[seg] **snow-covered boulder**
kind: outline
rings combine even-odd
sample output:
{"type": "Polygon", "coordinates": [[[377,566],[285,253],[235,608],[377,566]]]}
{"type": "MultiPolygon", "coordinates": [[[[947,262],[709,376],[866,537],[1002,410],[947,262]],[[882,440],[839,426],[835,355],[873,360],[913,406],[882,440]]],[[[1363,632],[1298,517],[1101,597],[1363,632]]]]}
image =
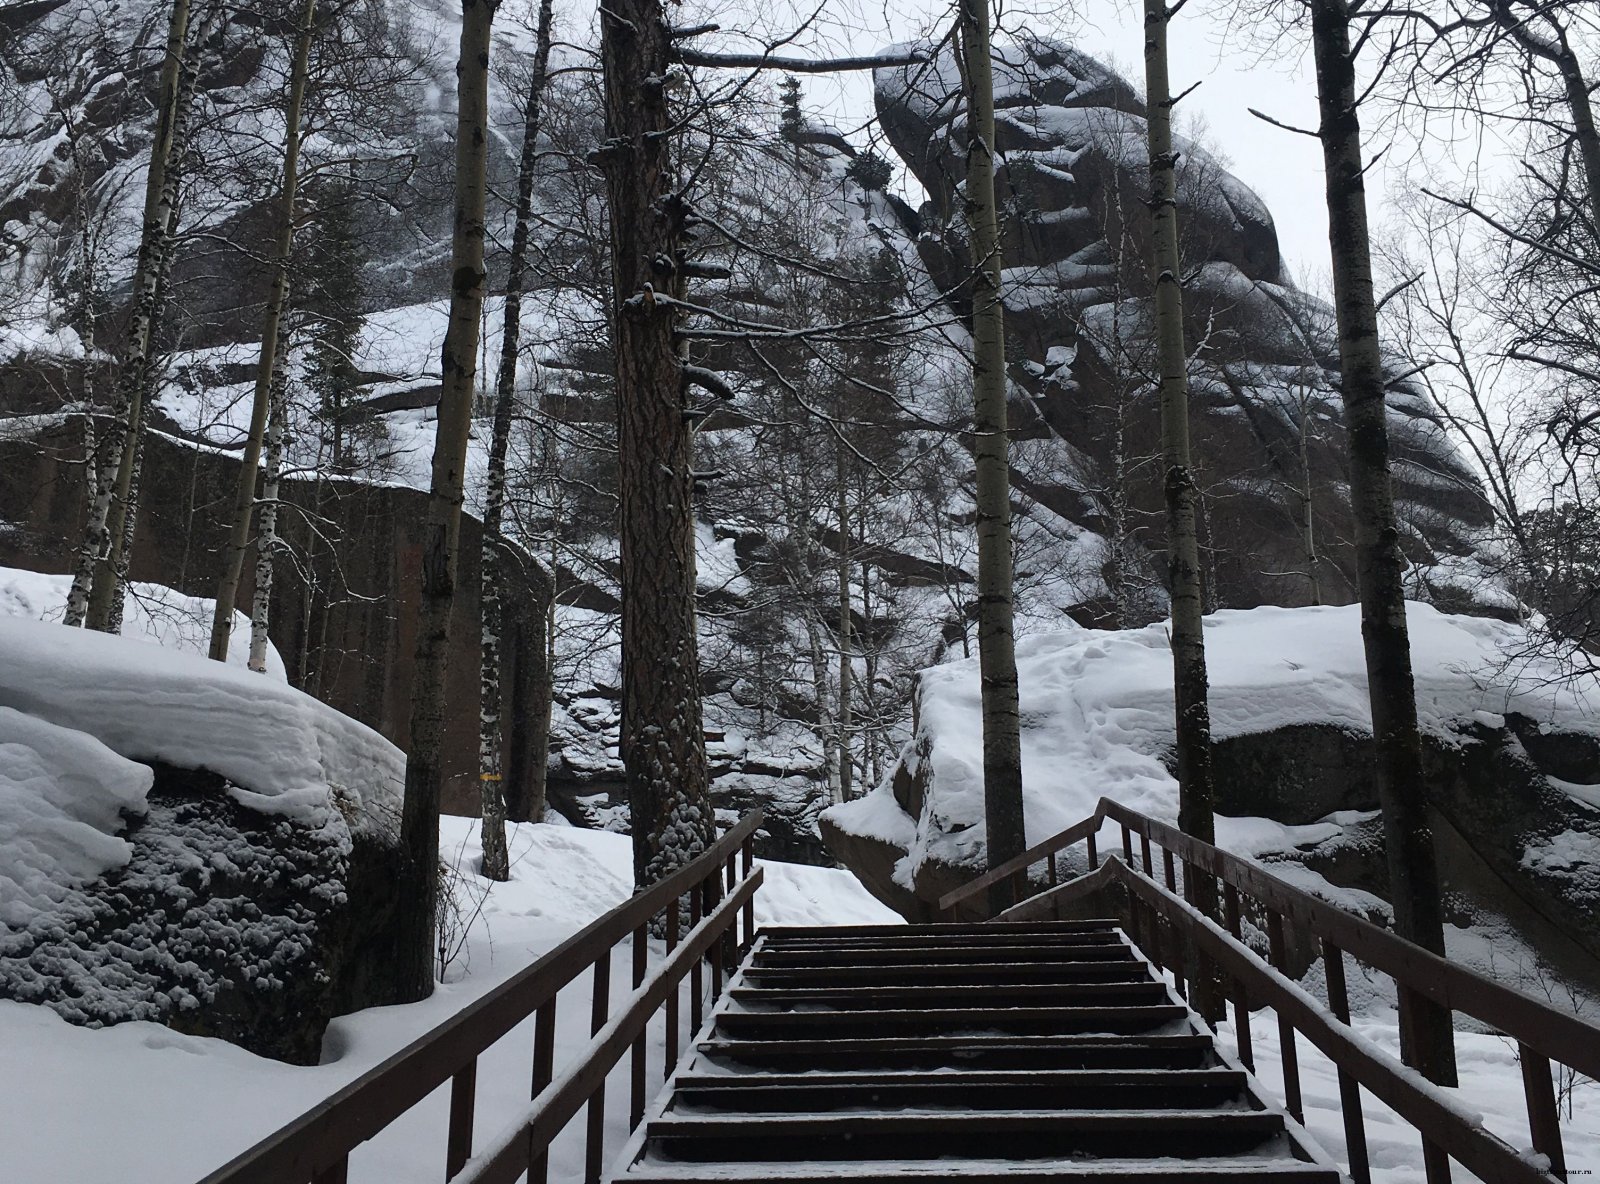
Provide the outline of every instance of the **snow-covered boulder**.
{"type": "Polygon", "coordinates": [[[0,996],[47,1006],[72,1021],[96,1026],[133,1019],[156,1020],[189,1032],[225,1036],[264,1054],[314,1062],[327,1019],[343,1011],[392,1001],[379,973],[389,938],[404,757],[373,731],[274,678],[178,649],[16,617],[0,617],[0,996]]]}
{"type": "MultiPolygon", "coordinates": [[[[1448,886],[1461,896],[1461,911],[1532,912],[1600,960],[1600,871],[1583,857],[1600,843],[1600,681],[1568,678],[1532,653],[1526,630],[1504,622],[1442,613],[1413,602],[1408,615],[1429,782],[1448,886]]],[[[1381,895],[1385,885],[1370,744],[1371,720],[1357,607],[1227,610],[1205,619],[1222,843],[1251,857],[1302,859],[1331,878],[1381,895]]],[[[1178,786],[1169,768],[1173,743],[1172,665],[1165,624],[1135,630],[1063,632],[1023,638],[1018,644],[1027,839],[1034,844],[1089,815],[1102,795],[1159,818],[1176,819],[1178,786]]],[[[941,894],[979,873],[986,859],[978,670],[976,659],[934,667],[921,675],[917,731],[891,777],[865,798],[826,810],[820,824],[829,847],[893,908],[924,913],[941,894]]]]}

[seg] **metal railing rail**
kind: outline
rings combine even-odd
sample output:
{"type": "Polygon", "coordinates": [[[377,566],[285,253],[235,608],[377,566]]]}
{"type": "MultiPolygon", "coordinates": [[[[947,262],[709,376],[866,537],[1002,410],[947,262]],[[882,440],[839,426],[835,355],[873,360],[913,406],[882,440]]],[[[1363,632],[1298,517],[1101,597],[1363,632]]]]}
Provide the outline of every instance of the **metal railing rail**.
{"type": "MultiPolygon", "coordinates": [[[[1519,990],[1483,977],[1285,882],[1259,866],[1104,797],[1094,815],[1033,848],[1055,863],[1057,854],[1080,840],[1089,843],[1090,874],[1040,890],[993,918],[1002,922],[1037,916],[1055,900],[1068,900],[1114,881],[1127,885],[1134,905],[1135,940],[1159,967],[1172,970],[1180,994],[1190,995],[1194,966],[1184,966],[1185,945],[1219,964],[1229,980],[1239,1060],[1253,1070],[1249,1000],[1269,1002],[1277,1012],[1287,1110],[1299,1121],[1304,1117],[1294,1033],[1305,1035],[1337,1065],[1352,1177],[1360,1184],[1370,1181],[1358,1090],[1364,1085],[1422,1134],[1429,1184],[1447,1184],[1451,1157],[1485,1180],[1528,1182],[1534,1179],[1567,1179],[1551,1066],[1553,1061],[1600,1080],[1600,1028],[1519,990]],[[1344,955],[1394,980],[1397,989],[1465,1014],[1517,1041],[1533,1150],[1548,1161],[1549,1174],[1536,1171],[1493,1135],[1466,1120],[1422,1076],[1395,1064],[1350,1032],[1344,955]],[[1287,977],[1289,939],[1299,931],[1314,939],[1326,967],[1327,1013],[1287,977]],[[1225,924],[1219,926],[1193,906],[1196,887],[1206,876],[1219,886],[1225,924]],[[1091,837],[1109,820],[1121,829],[1121,858],[1098,859],[1091,837]],[[1242,942],[1246,917],[1266,932],[1269,953],[1265,961],[1242,942]]],[[[1011,879],[1023,898],[1031,887],[1025,855],[942,897],[939,907],[948,911],[1000,879],[1011,879]]]]}
{"type": "Polygon", "coordinates": [[[723,972],[733,970],[735,952],[755,936],[753,897],[763,873],[754,867],[754,835],[764,819],[761,811],[749,813],[691,863],[596,920],[514,976],[202,1180],[204,1184],[346,1184],[349,1155],[448,1080],[451,1086],[442,1178],[455,1179],[471,1159],[478,1056],[529,1017],[534,1017],[531,1094],[540,1125],[521,1144],[531,1184],[547,1179],[547,1147],[576,1111],[564,1107],[576,1091],[588,1107],[585,1161],[586,1184],[597,1184],[603,1163],[606,1072],[630,1051],[630,1130],[642,1120],[646,1101],[646,1024],[665,1005],[666,1043],[662,1077],[669,1076],[678,1059],[682,982],[689,979],[690,1031],[700,1028],[706,1003],[705,972],[709,968],[712,997],[721,992],[723,972]],[[591,1043],[579,1061],[554,1078],[557,997],[562,988],[592,970],[591,1043]],[[616,1019],[608,1019],[612,952],[631,936],[633,993],[616,1019]],[[647,974],[650,930],[659,919],[666,935],[667,959],[647,974]],[[686,898],[689,927],[679,939],[686,898]],[[566,1113],[552,1130],[550,1114],[566,1113]]]}

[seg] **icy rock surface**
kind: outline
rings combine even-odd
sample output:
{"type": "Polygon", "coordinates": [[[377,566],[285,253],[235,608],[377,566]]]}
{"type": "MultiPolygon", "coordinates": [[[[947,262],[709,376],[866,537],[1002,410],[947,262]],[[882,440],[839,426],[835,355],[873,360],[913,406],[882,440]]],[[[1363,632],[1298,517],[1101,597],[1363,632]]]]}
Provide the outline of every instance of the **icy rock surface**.
{"type": "MultiPolygon", "coordinates": [[[[1159,453],[1159,415],[1150,375],[1154,372],[1145,106],[1137,91],[1114,71],[1061,42],[1024,35],[995,47],[997,185],[1002,201],[1003,297],[1012,356],[1012,419],[1021,436],[1054,436],[1084,458],[1053,477],[1017,473],[1017,486],[1040,506],[1099,534],[1113,528],[1111,503],[1120,470],[1136,532],[1147,524],[1160,539],[1161,466],[1135,462],[1159,453]]],[[[1202,543],[1217,556],[1211,577],[1222,604],[1310,603],[1308,580],[1276,574],[1303,571],[1305,551],[1299,532],[1302,434],[1306,438],[1316,535],[1323,543],[1320,601],[1355,599],[1353,533],[1347,498],[1337,342],[1332,308],[1296,289],[1284,272],[1272,215],[1258,196],[1201,145],[1179,139],[1178,197],[1191,368],[1194,463],[1205,500],[1202,543]]],[[[1426,398],[1397,358],[1390,363],[1389,414],[1397,508],[1417,583],[1411,594],[1459,611],[1507,613],[1506,598],[1473,558],[1490,515],[1473,472],[1443,430],[1426,398]]],[[[887,138],[930,195],[917,216],[917,248],[924,263],[962,313],[969,254],[962,210],[967,132],[953,52],[946,46],[925,63],[876,71],[876,104],[887,138]]]]}

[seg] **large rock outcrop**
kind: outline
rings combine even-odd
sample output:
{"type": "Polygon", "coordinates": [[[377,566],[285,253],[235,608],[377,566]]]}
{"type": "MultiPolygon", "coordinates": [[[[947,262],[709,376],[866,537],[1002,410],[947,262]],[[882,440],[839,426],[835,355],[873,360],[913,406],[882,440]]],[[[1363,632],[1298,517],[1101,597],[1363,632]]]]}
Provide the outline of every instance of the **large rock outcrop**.
{"type": "Polygon", "coordinates": [[[46,1006],[70,1021],[95,1027],[132,1020],[155,1021],[187,1033],[223,1037],[268,1057],[314,1065],[328,1021],[336,1014],[399,1002],[389,972],[401,939],[392,884],[407,871],[397,838],[404,756],[379,735],[272,677],[163,647],[33,620],[0,618],[0,648],[8,658],[0,676],[0,997],[46,1006]]]}
{"type": "MultiPolygon", "coordinates": [[[[1561,975],[1600,991],[1600,683],[1552,680],[1555,669],[1528,657],[1526,634],[1517,626],[1413,605],[1409,613],[1430,799],[1439,836],[1443,876],[1457,925],[1506,923],[1535,956],[1561,975]]],[[[1263,861],[1303,863],[1331,884],[1361,892],[1378,909],[1387,890],[1358,611],[1345,607],[1224,611],[1206,621],[1221,845],[1263,861]]],[[[1019,643],[1028,839],[1036,843],[1089,815],[1102,795],[1167,821],[1176,817],[1177,787],[1172,773],[1171,657],[1163,627],[1036,636],[1019,643]]],[[[889,782],[869,796],[823,813],[820,828],[830,848],[879,898],[911,919],[931,919],[934,901],[985,867],[979,694],[975,660],[926,670],[919,693],[920,725],[889,782]]],[[[1066,871],[1085,870],[1080,847],[1067,862],[1066,871]]]]}
{"type": "MultiPolygon", "coordinates": [[[[1003,195],[1005,304],[1013,381],[1013,420],[1022,434],[1058,438],[1073,460],[1041,473],[1017,464],[1016,486],[1033,501],[1105,536],[1162,538],[1160,465],[1139,463],[1159,453],[1159,415],[1153,392],[1146,131],[1143,100],[1118,74],[1061,42],[1026,37],[995,49],[997,189],[1003,195]]],[[[1285,273],[1272,217],[1263,202],[1198,144],[1179,141],[1179,205],[1192,368],[1194,456],[1203,491],[1203,540],[1214,555],[1216,602],[1236,606],[1313,603],[1302,524],[1307,489],[1317,548],[1316,591],[1322,603],[1354,599],[1352,531],[1344,488],[1344,440],[1333,310],[1295,287],[1285,273]]],[[[1418,567],[1417,595],[1451,609],[1504,612],[1504,597],[1474,581],[1472,556],[1490,515],[1475,476],[1444,432],[1425,396],[1396,361],[1388,393],[1396,499],[1408,556],[1418,567]]],[[[913,223],[922,260],[945,290],[963,291],[968,255],[961,199],[967,134],[955,62],[947,48],[927,63],[876,72],[876,103],[887,138],[930,195],[913,223]]]]}

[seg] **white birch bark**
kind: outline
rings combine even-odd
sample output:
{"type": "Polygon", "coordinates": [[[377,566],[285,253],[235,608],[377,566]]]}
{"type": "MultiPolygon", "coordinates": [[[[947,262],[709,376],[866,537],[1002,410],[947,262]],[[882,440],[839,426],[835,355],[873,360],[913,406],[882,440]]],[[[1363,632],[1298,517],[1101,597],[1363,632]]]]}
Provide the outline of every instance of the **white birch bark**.
{"type": "Polygon", "coordinates": [[[302,115],[316,15],[316,0],[306,0],[296,35],[289,94],[285,110],[284,162],[277,208],[278,228],[263,319],[250,425],[236,484],[230,532],[223,552],[223,568],[218,584],[208,655],[216,661],[227,660],[235,606],[255,505],[261,455],[279,349],[279,339],[288,297],[288,269],[294,241],[296,200],[298,191],[302,115]]]}
{"type": "MultiPolygon", "coordinates": [[[[159,108],[147,175],[140,242],[133,284],[133,300],[117,388],[98,458],[99,465],[64,619],[68,626],[84,626],[90,615],[90,602],[96,583],[103,581],[102,600],[109,602],[114,581],[111,516],[112,502],[124,471],[131,482],[132,458],[130,448],[142,415],[139,396],[156,316],[157,293],[162,255],[167,249],[176,194],[168,176],[181,101],[183,68],[190,13],[189,0],[173,0],[166,47],[158,84],[159,108]]],[[[120,523],[114,534],[120,539],[120,523]]]]}
{"type": "Polygon", "coordinates": [[[286,350],[279,349],[275,363],[266,444],[266,460],[257,519],[258,523],[248,668],[264,674],[269,643],[270,606],[278,552],[283,544],[278,533],[280,483],[285,442],[285,427],[287,395],[286,350]]]}

